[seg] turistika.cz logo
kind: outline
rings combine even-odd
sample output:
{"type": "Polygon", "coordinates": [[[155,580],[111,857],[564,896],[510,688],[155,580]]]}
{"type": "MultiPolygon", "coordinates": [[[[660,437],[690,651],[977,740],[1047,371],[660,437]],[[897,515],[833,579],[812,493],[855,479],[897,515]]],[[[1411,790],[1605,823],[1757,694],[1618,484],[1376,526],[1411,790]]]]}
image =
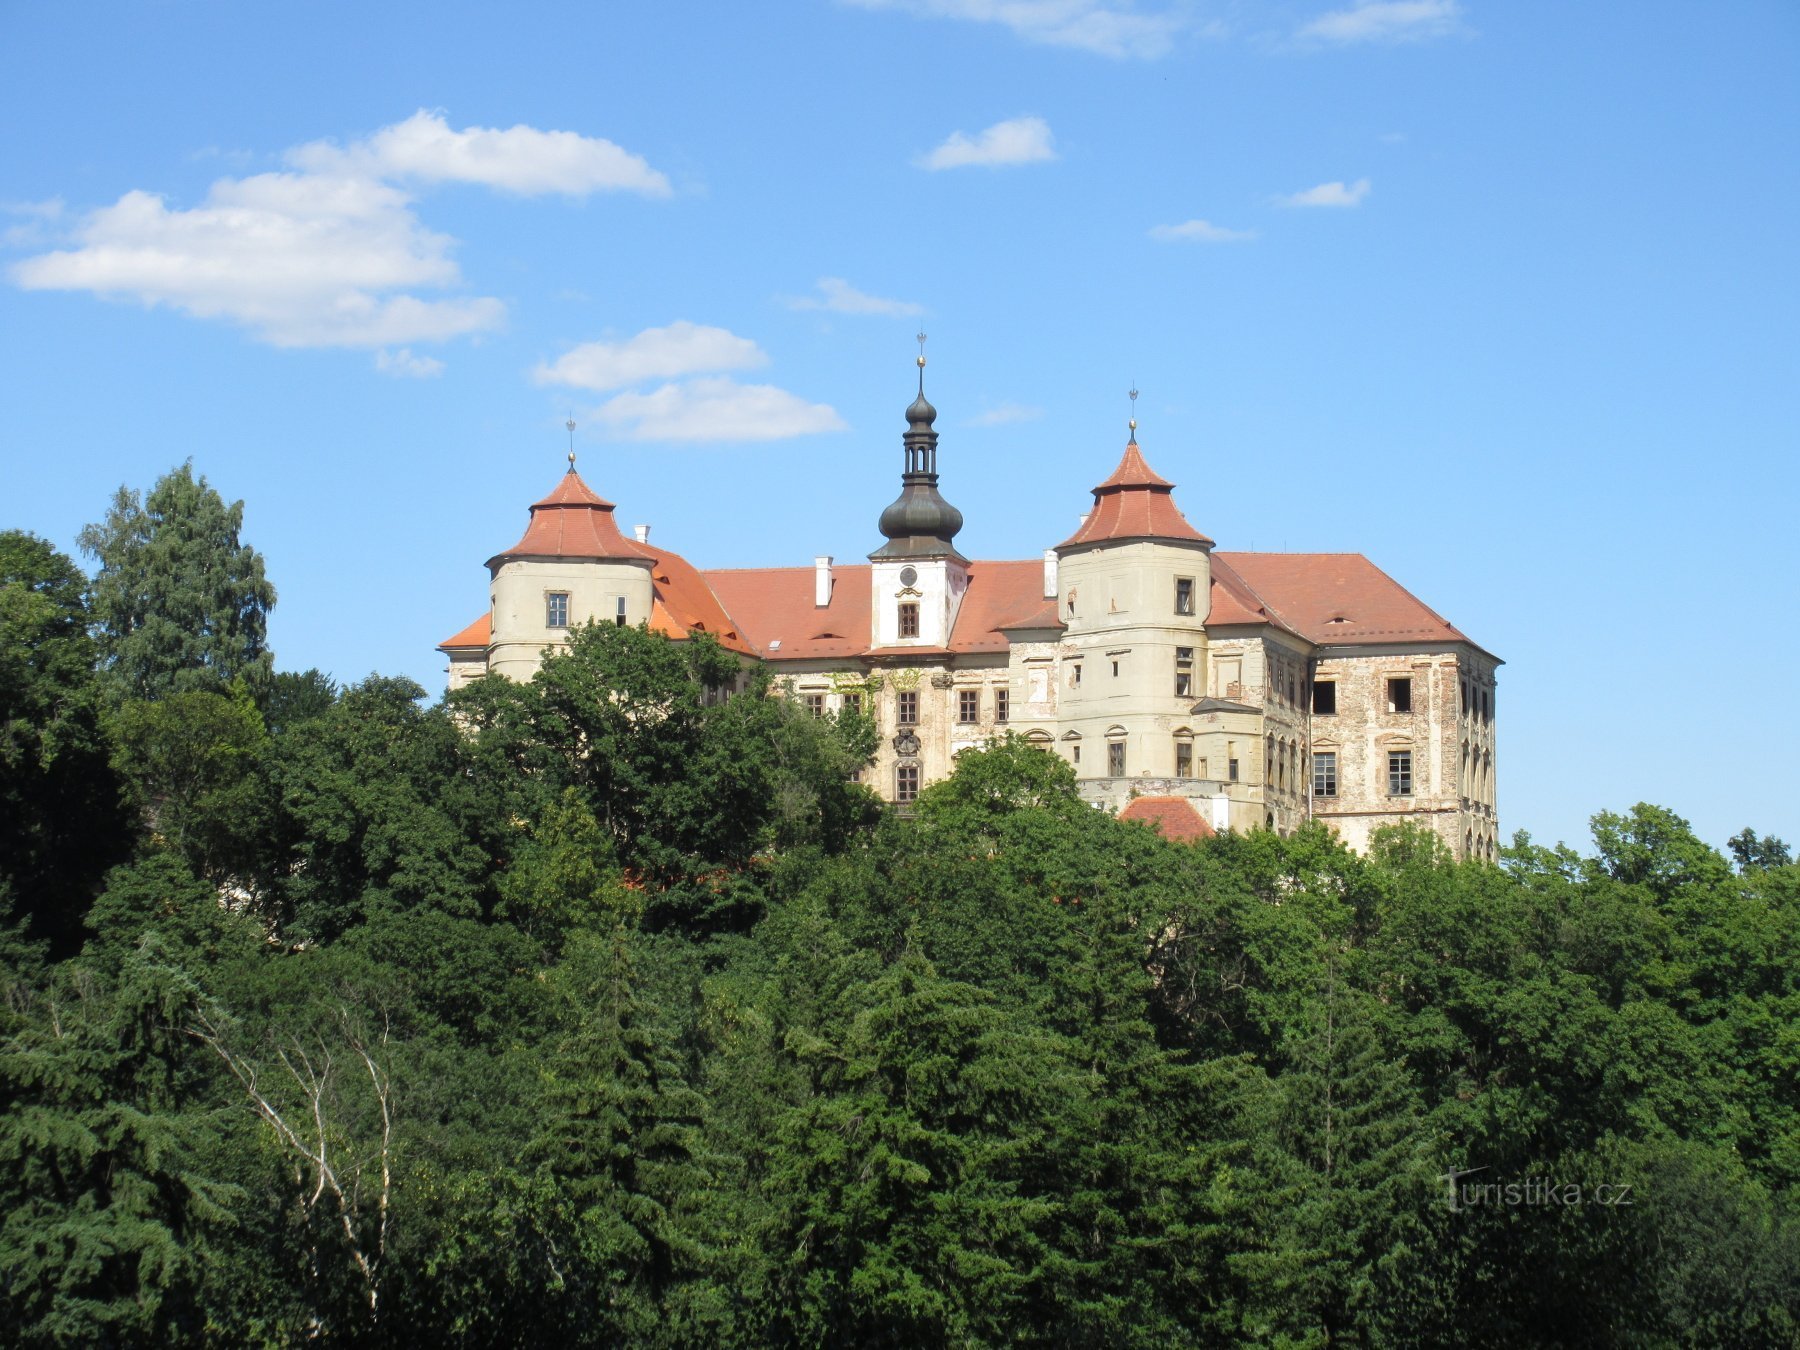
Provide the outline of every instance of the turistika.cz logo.
{"type": "Polygon", "coordinates": [[[1450,1210],[1458,1211],[1479,1207],[1575,1207],[1591,1204],[1607,1207],[1625,1207],[1633,1204],[1631,1184],[1561,1182],[1545,1177],[1533,1177],[1511,1182],[1488,1181],[1472,1183],[1462,1180],[1488,1170],[1485,1166],[1471,1169],[1453,1169],[1437,1178],[1446,1184],[1450,1210]]]}

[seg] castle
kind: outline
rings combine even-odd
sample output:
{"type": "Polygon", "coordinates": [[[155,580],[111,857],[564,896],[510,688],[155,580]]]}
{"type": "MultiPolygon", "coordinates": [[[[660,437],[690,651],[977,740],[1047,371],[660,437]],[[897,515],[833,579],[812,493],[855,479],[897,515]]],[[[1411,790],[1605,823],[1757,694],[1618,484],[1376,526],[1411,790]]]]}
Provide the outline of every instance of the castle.
{"type": "Polygon", "coordinates": [[[964,518],[938,491],[936,411],[924,396],[922,356],[919,395],[907,410],[901,493],[877,521],[884,543],[863,563],[702,571],[637,528],[631,538],[573,468],[531,511],[524,537],[490,559],[490,612],[444,643],[452,690],[489,672],[527,681],[570,626],[591,621],[643,625],[677,639],[703,631],[743,657],[770,665],[780,687],[816,714],[854,708],[874,717],[883,739],[862,781],[900,805],[949,772],[956,754],[1008,729],[1069,760],[1088,801],[1150,820],[1175,837],[1265,827],[1285,831],[1319,818],[1359,849],[1378,826],[1409,819],[1435,832],[1457,857],[1493,859],[1499,843],[1495,785],[1495,658],[1360,554],[1223,553],[1185,518],[1136,443],[1136,428],[1075,533],[1035,560],[969,561],[954,544],[964,518]]]}

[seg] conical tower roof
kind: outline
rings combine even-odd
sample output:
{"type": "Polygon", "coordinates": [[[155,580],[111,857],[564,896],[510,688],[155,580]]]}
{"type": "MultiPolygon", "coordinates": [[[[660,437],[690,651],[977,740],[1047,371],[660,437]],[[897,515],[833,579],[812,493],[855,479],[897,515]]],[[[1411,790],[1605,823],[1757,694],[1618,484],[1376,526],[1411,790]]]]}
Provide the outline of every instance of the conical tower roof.
{"type": "Polygon", "coordinates": [[[1214,542],[1187,521],[1173,501],[1173,483],[1157,474],[1146,461],[1135,439],[1135,426],[1115,472],[1093,489],[1094,505],[1075,534],[1057,546],[1059,550],[1113,541],[1139,538],[1184,541],[1210,548],[1214,542]]]}

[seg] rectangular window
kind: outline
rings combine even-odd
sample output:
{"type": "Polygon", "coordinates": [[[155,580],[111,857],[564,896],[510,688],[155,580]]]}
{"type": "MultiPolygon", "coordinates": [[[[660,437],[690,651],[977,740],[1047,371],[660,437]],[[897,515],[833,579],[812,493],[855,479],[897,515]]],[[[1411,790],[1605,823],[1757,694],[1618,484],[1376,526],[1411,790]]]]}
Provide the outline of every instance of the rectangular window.
{"type": "Polygon", "coordinates": [[[546,595],[546,628],[567,628],[569,624],[569,593],[553,592],[546,595]]]}
{"type": "Polygon", "coordinates": [[[919,605],[915,602],[901,602],[898,607],[898,635],[903,638],[915,637],[919,636],[919,605]]]}
{"type": "Polygon", "coordinates": [[[841,712],[850,713],[860,714],[862,710],[862,695],[858,693],[845,693],[841,699],[841,712]]]}
{"type": "Polygon", "coordinates": [[[1191,741],[1179,740],[1175,743],[1175,776],[1179,778],[1187,778],[1192,776],[1193,756],[1193,747],[1191,741]]]}
{"type": "Polygon", "coordinates": [[[1193,662],[1194,648],[1178,647],[1175,651],[1175,696],[1179,698],[1188,698],[1193,696],[1193,662]]]}
{"type": "Polygon", "coordinates": [[[1413,777],[1412,754],[1410,750],[1388,752],[1389,795],[1410,796],[1413,792],[1413,777]]]}
{"type": "Polygon", "coordinates": [[[1410,677],[1396,677],[1387,680],[1387,704],[1389,713],[1410,713],[1412,709],[1412,681],[1410,677]]]}
{"type": "Polygon", "coordinates": [[[916,764],[904,763],[897,766],[895,772],[895,802],[900,803],[909,803],[915,801],[919,792],[920,767],[916,764]]]}
{"type": "Polygon", "coordinates": [[[825,696],[821,693],[809,693],[804,696],[804,704],[808,712],[815,717],[822,717],[825,712],[825,696]]]}
{"type": "Polygon", "coordinates": [[[1124,741],[1115,741],[1108,744],[1108,777],[1121,777],[1125,775],[1125,757],[1126,747],[1124,741]]]}
{"type": "Polygon", "coordinates": [[[1081,761],[1081,748],[1078,743],[1071,748],[1071,759],[1073,764],[1079,765],[1081,761]]]}
{"type": "Polygon", "coordinates": [[[958,691],[958,723],[969,724],[977,721],[979,713],[979,690],[967,689],[958,691]]]}
{"type": "Polygon", "coordinates": [[[1337,793],[1337,756],[1335,752],[1315,752],[1313,756],[1313,784],[1312,789],[1314,797],[1335,797],[1337,793]]]}
{"type": "Polygon", "coordinates": [[[1003,724],[1009,722],[1009,691],[1003,688],[995,690],[994,699],[994,719],[996,723],[1003,724]]]}
{"type": "Polygon", "coordinates": [[[627,625],[626,600],[622,596],[617,598],[615,620],[616,626],[622,627],[627,625]]]}
{"type": "Polygon", "coordinates": [[[1175,614],[1189,616],[1195,614],[1195,582],[1193,578],[1179,577],[1175,579],[1175,614]]]}
{"type": "Polygon", "coordinates": [[[1240,771],[1239,760],[1234,757],[1229,759],[1228,764],[1228,779],[1232,782],[1236,782],[1240,780],[1240,771]]]}
{"type": "Polygon", "coordinates": [[[919,698],[917,691],[900,691],[897,695],[897,726],[911,726],[918,724],[919,698]]]}
{"type": "Polygon", "coordinates": [[[1337,711],[1336,683],[1332,681],[1321,681],[1313,685],[1312,696],[1312,712],[1316,715],[1334,715],[1337,711]]]}
{"type": "Polygon", "coordinates": [[[1071,666],[1070,683],[1072,687],[1079,687],[1081,683],[1082,671],[1082,667],[1078,662],[1071,666]]]}

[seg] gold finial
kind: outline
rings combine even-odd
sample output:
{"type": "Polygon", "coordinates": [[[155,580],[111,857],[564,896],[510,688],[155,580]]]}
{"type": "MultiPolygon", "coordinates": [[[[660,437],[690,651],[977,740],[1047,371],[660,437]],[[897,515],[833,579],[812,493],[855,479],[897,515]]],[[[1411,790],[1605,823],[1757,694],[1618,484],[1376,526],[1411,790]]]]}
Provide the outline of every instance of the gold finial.
{"type": "Polygon", "coordinates": [[[1132,404],[1132,415],[1127,422],[1130,433],[1129,444],[1136,445],[1135,433],[1138,425],[1135,416],[1135,405],[1140,393],[1133,385],[1128,394],[1132,404]]]}
{"type": "Polygon", "coordinates": [[[922,369],[926,364],[926,358],[924,352],[927,336],[925,332],[922,331],[915,335],[920,347],[920,353],[916,360],[917,365],[922,369]]]}
{"type": "Polygon", "coordinates": [[[569,434],[569,450],[567,455],[570,473],[575,471],[576,457],[573,440],[576,424],[571,411],[569,418],[565,424],[569,434]]]}

